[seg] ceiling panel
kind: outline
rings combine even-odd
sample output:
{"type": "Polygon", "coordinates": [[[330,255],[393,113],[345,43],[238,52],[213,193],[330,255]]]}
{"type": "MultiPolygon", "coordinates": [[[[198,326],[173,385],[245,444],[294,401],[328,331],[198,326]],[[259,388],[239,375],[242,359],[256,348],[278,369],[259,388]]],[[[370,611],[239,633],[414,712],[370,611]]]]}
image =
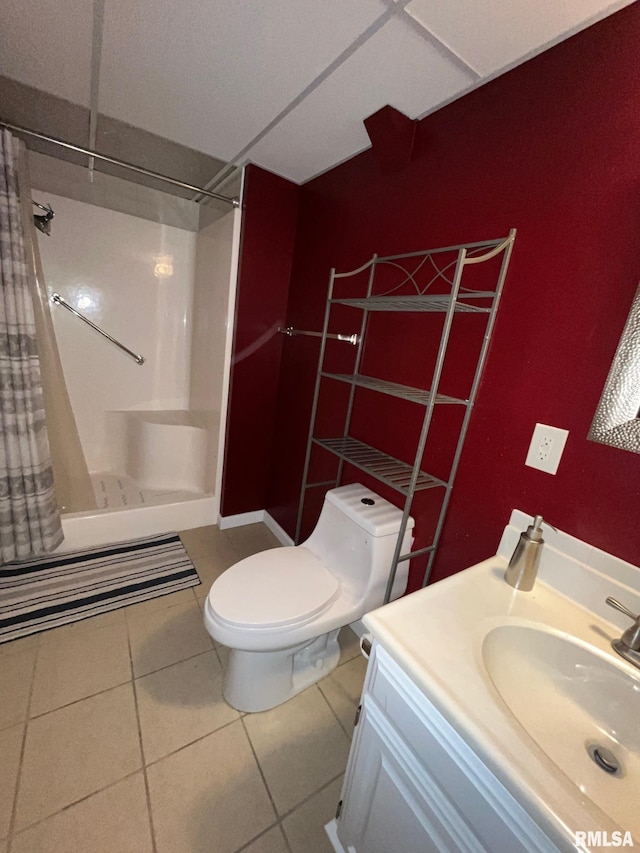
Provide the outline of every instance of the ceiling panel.
{"type": "Polygon", "coordinates": [[[564,37],[632,2],[627,0],[606,4],[606,0],[506,0],[483,0],[479,3],[468,0],[412,0],[405,9],[410,15],[484,77],[524,59],[543,48],[559,41],[564,37]]]}
{"type": "Polygon", "coordinates": [[[89,101],[93,16],[93,3],[82,0],[1,0],[0,51],[0,74],[86,107],[89,101]]]}
{"type": "Polygon", "coordinates": [[[362,121],[387,103],[411,117],[416,117],[468,87],[476,78],[466,73],[427,43],[414,29],[396,18],[390,21],[248,152],[248,159],[300,183],[369,146],[369,140],[362,121]]]}
{"type": "Polygon", "coordinates": [[[283,110],[300,92],[387,9],[381,0],[295,0],[271,0],[262,3],[255,0],[179,0],[106,0],[99,111],[225,160],[234,156],[283,110]]]}

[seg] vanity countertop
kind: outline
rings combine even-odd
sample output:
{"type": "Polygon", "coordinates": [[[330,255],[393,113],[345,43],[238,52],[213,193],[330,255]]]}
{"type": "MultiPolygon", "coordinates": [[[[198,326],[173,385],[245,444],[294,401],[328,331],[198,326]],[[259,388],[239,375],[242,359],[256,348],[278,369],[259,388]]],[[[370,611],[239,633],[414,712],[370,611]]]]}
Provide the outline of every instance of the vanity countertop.
{"type": "MultiPolygon", "coordinates": [[[[628,587],[629,570],[639,571],[625,563],[614,578],[581,562],[589,553],[584,549],[570,553],[563,533],[549,546],[532,592],[517,592],[504,581],[507,558],[521,528],[520,516],[505,531],[498,555],[433,585],[375,610],[363,618],[365,626],[429,699],[560,849],[574,850],[575,831],[631,832],[640,845],[640,817],[637,810],[638,780],[634,778],[636,766],[622,778],[610,778],[589,758],[582,736],[562,714],[563,702],[557,703],[558,715],[550,715],[560,737],[575,754],[574,782],[527,731],[505,703],[487,669],[483,647],[490,632],[505,625],[516,627],[524,637],[530,628],[583,654],[638,690],[633,700],[640,698],[640,672],[613,653],[610,644],[629,623],[601,602],[609,594],[626,601],[637,588],[628,587]],[[547,581],[561,572],[560,588],[571,580],[577,589],[576,601],[547,581]],[[595,802],[614,802],[612,809],[603,810],[595,802]],[[598,613],[590,608],[596,601],[598,613]]],[[[571,677],[589,678],[588,666],[572,665],[571,677]]],[[[543,700],[551,709],[559,697],[552,688],[543,700]]]]}

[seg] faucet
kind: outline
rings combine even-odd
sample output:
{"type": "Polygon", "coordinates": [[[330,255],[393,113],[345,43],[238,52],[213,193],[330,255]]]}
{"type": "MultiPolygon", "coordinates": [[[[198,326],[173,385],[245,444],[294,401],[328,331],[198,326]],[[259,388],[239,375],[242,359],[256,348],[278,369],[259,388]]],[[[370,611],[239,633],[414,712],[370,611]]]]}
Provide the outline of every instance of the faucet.
{"type": "Polygon", "coordinates": [[[615,599],[611,597],[606,597],[606,604],[621,612],[625,615],[634,620],[634,624],[627,628],[619,639],[613,640],[611,644],[615,651],[625,659],[640,669],[640,614],[634,614],[630,610],[615,599]]]}

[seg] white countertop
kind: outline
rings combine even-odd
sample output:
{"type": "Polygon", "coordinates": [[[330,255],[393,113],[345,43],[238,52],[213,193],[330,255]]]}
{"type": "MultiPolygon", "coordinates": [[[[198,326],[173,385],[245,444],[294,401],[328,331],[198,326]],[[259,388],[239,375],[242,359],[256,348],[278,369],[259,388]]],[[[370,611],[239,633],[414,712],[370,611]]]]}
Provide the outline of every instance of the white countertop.
{"type": "MultiPolygon", "coordinates": [[[[365,615],[364,625],[418,686],[560,849],[574,850],[574,831],[630,831],[640,845],[640,819],[636,810],[626,827],[611,820],[558,768],[519,723],[500,696],[487,673],[482,656],[483,638],[495,627],[507,624],[542,626],[589,644],[612,658],[617,667],[620,660],[611,649],[610,642],[621,633],[619,628],[538,578],[532,592],[516,592],[504,580],[507,558],[498,555],[473,567],[365,615]]],[[[604,580],[602,590],[611,595],[618,591],[614,583],[610,589],[604,580]]],[[[587,578],[582,585],[583,591],[594,581],[587,578]]],[[[548,574],[551,548],[544,573],[548,574]]],[[[620,623],[612,610],[612,622],[620,623]]],[[[511,548],[513,535],[506,537],[511,548]]]]}

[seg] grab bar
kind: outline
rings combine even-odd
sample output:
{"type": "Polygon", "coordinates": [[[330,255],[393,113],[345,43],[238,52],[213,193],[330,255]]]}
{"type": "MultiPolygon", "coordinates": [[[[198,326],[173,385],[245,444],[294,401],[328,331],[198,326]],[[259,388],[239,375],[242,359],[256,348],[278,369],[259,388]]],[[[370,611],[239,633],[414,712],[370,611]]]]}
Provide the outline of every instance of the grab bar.
{"type": "Polygon", "coordinates": [[[143,356],[135,353],[125,346],[71,306],[64,298],[57,293],[53,293],[51,297],[51,302],[58,304],[65,308],[88,325],[110,341],[126,353],[139,365],[144,364],[145,360],[143,356]]]}
{"type": "MultiPolygon", "coordinates": [[[[280,327],[277,331],[290,337],[296,335],[300,335],[322,337],[324,333],[320,332],[298,330],[290,326],[286,327],[280,327]]],[[[359,343],[359,335],[354,333],[350,335],[338,334],[326,334],[327,338],[345,341],[355,346],[359,343]]]]}

